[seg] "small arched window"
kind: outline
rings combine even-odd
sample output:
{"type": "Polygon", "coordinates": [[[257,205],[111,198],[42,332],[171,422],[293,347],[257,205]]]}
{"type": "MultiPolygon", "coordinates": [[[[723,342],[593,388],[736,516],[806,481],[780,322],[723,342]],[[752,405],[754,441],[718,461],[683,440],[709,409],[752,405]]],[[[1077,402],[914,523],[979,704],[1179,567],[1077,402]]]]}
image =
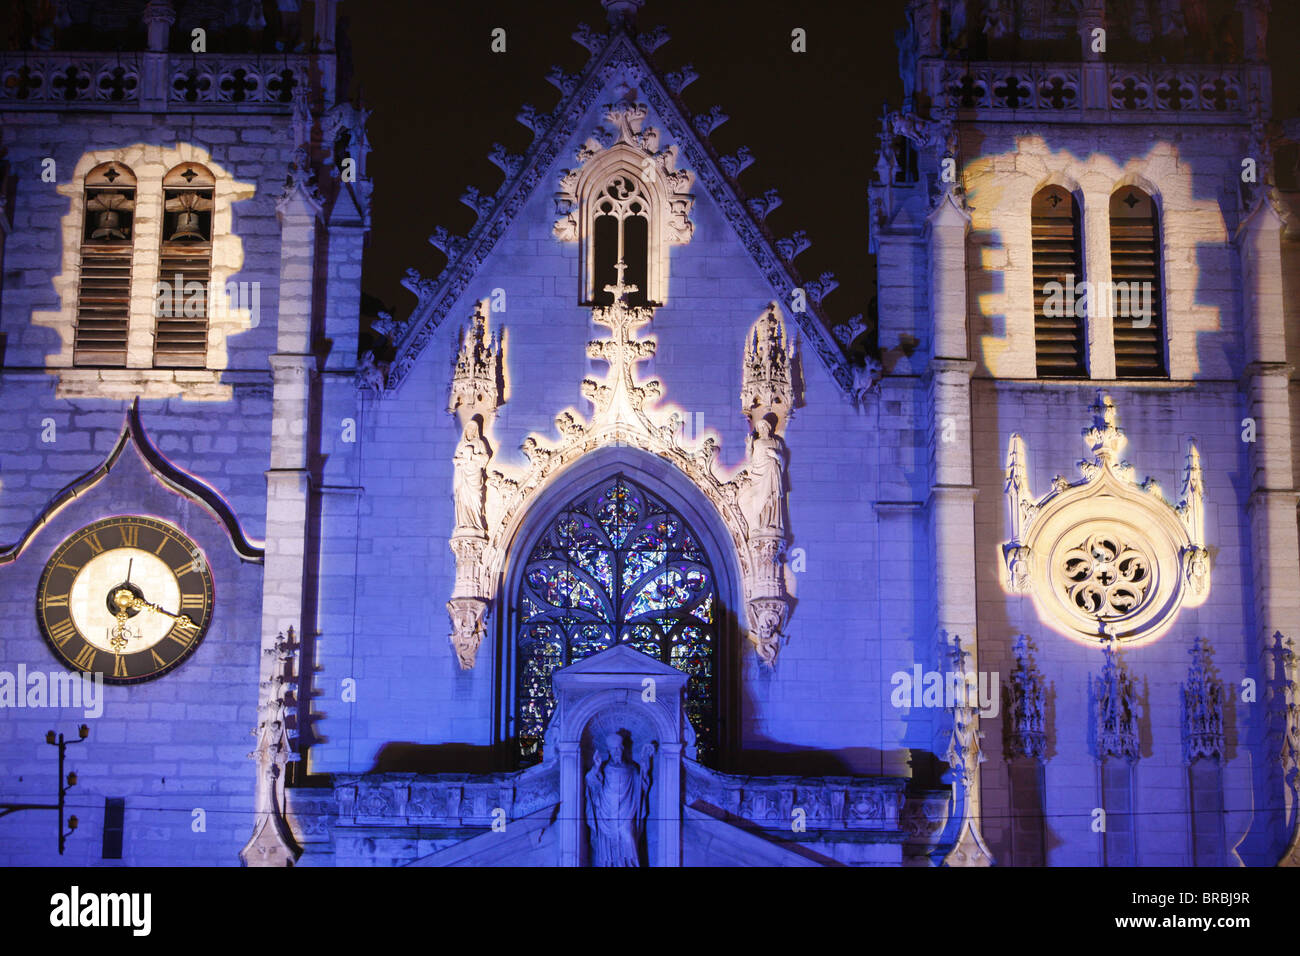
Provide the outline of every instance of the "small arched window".
{"type": "Polygon", "coordinates": [[[651,203],[638,178],[620,171],[592,196],[591,243],[591,268],[592,284],[589,290],[590,301],[597,305],[611,305],[614,297],[605,287],[617,284],[620,263],[624,264],[623,280],[626,285],[636,287],[637,291],[628,296],[628,303],[635,306],[644,305],[648,302],[650,213],[651,203]]]}
{"type": "Polygon", "coordinates": [[[1125,186],[1113,193],[1110,200],[1111,292],[1111,314],[1113,318],[1116,377],[1160,377],[1167,373],[1162,302],[1160,232],[1156,204],[1148,194],[1134,187],[1125,186]]]}
{"type": "Polygon", "coordinates": [[[1082,239],[1078,206],[1072,194],[1061,186],[1049,186],[1042,189],[1033,197],[1031,205],[1036,364],[1038,377],[1086,377],[1086,343],[1084,310],[1075,308],[1075,287],[1083,281],[1082,239]]]}
{"type": "Polygon", "coordinates": [[[699,538],[683,517],[657,497],[623,475],[615,475],[571,502],[558,514],[530,552],[518,586],[513,613],[516,658],[514,732],[522,765],[538,762],[544,735],[555,705],[551,680],[554,671],[621,642],[689,675],[685,693],[685,709],[696,736],[699,760],[712,761],[718,743],[718,643],[720,610],[716,577],[699,538]]]}
{"type": "Polygon", "coordinates": [[[208,324],[211,311],[211,281],[212,216],[215,179],[208,169],[196,163],[184,163],[168,172],[163,180],[163,222],[156,315],[154,362],[155,367],[206,367],[208,324]]]}
{"type": "Polygon", "coordinates": [[[84,182],[84,208],[74,348],[74,366],[122,367],[126,365],[132,270],[136,192],[136,177],[128,167],[115,161],[95,166],[86,176],[84,182]]]}

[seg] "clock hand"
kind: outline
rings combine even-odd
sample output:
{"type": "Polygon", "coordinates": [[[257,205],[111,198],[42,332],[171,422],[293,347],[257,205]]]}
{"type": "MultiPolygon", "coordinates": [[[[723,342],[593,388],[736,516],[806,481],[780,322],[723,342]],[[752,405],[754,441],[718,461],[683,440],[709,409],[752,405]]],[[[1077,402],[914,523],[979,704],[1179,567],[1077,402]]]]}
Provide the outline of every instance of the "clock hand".
{"type": "MultiPolygon", "coordinates": [[[[128,600],[127,606],[135,610],[149,610],[173,619],[179,626],[192,629],[196,627],[189,617],[183,614],[175,614],[135,596],[122,589],[115,596],[115,601],[121,606],[123,600],[128,600]],[[125,599],[121,595],[126,595],[125,599]]],[[[124,610],[118,613],[124,614],[124,610]]]]}

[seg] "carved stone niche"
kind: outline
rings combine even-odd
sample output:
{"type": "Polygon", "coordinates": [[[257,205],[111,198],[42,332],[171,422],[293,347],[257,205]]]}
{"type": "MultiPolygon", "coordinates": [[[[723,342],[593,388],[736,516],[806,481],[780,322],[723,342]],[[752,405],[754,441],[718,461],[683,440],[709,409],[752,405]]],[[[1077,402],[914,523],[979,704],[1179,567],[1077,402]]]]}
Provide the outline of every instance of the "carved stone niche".
{"type": "Polygon", "coordinates": [[[637,775],[645,775],[647,787],[639,814],[646,828],[639,842],[639,865],[681,866],[681,807],[683,746],[688,742],[689,726],[682,702],[687,675],[625,645],[614,646],[555,672],[552,678],[557,704],[547,736],[547,763],[554,759],[559,763],[561,806],[559,817],[560,864],[566,866],[595,865],[592,836],[594,812],[587,795],[601,783],[591,776],[592,768],[609,756],[612,736],[621,738],[623,762],[637,765],[634,771],[622,771],[632,788],[640,786],[637,775]]]}

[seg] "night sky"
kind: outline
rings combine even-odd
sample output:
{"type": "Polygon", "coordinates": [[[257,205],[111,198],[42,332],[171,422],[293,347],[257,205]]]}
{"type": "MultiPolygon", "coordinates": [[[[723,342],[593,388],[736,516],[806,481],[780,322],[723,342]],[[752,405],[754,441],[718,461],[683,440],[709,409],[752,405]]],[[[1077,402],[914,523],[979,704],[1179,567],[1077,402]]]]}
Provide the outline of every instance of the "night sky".
{"type": "MultiPolygon", "coordinates": [[[[814,244],[796,262],[805,279],[832,270],[841,284],[822,304],[832,323],[868,311],[874,292],[874,264],[867,252],[867,184],[875,156],[878,117],[885,100],[897,109],[901,96],[894,31],[903,25],[903,3],[781,2],[774,0],[648,0],[636,19],[642,29],[664,24],[673,38],[654,54],[662,71],[692,64],[699,77],[683,94],[693,114],[718,104],[731,118],[709,137],[722,155],[747,144],[757,161],[740,176],[747,197],[776,187],[785,201],[766,221],[777,238],[803,228],[814,244]],[[807,30],[807,54],[792,53],[789,34],[797,26],[807,30]]],[[[532,134],[513,119],[525,102],[549,112],[559,103],[559,92],[544,79],[552,64],[577,74],[586,62],[588,52],[569,37],[581,21],[603,31],[606,16],[598,0],[493,0],[475,3],[409,2],[347,3],[355,79],[373,113],[369,126],[373,149],[369,170],[376,184],[363,287],[403,319],[416,301],[399,283],[409,265],[432,277],[444,266],[443,255],[426,241],[437,224],[464,236],[476,218],[458,199],[468,184],[492,194],[503,174],[485,158],[494,141],[523,154],[532,134]],[[507,32],[507,52],[490,52],[491,31],[500,26],[507,32]]],[[[1291,41],[1300,38],[1300,3],[1273,3],[1269,39],[1274,71],[1275,118],[1295,116],[1300,106],[1300,78],[1291,41]]]]}
{"type": "MultiPolygon", "coordinates": [[[[655,53],[655,62],[666,71],[691,63],[700,77],[683,94],[691,112],[706,112],[716,103],[732,118],[709,137],[723,155],[747,144],[756,160],[739,179],[748,197],[776,187],[785,203],[766,219],[777,238],[803,228],[814,244],[796,262],[806,279],[832,270],[841,284],[823,303],[833,322],[868,311],[874,269],[867,266],[867,172],[874,163],[877,119],[884,98],[901,99],[892,31],[902,24],[901,13],[871,13],[864,5],[648,0],[636,20],[643,29],[663,23],[673,38],[655,53]],[[790,32],[797,26],[808,31],[808,53],[790,52],[790,32]]],[[[410,265],[433,277],[444,265],[442,254],[426,241],[437,224],[464,236],[476,219],[457,199],[469,184],[491,194],[503,178],[486,157],[494,141],[523,154],[532,135],[513,118],[525,102],[549,112],[559,103],[559,92],[544,79],[552,64],[577,74],[586,62],[588,52],[569,37],[581,21],[603,30],[606,16],[598,0],[538,3],[534,0],[495,0],[482,3],[384,3],[353,7],[351,30],[355,73],[372,114],[370,172],[376,184],[363,288],[405,318],[416,299],[398,283],[410,265]],[[507,53],[490,53],[490,31],[499,26],[507,30],[507,53]]]]}

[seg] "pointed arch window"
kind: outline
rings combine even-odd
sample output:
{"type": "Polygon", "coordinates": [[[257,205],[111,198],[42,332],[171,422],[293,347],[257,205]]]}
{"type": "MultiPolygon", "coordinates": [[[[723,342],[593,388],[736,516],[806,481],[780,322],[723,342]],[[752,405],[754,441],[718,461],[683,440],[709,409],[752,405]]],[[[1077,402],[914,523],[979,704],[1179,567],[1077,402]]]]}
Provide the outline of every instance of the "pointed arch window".
{"type": "Polygon", "coordinates": [[[1157,207],[1151,196],[1136,187],[1124,186],[1112,194],[1109,207],[1112,294],[1111,299],[1117,377],[1161,377],[1167,374],[1161,276],[1160,233],[1157,207]]]}
{"type": "Polygon", "coordinates": [[[121,367],[126,366],[134,237],[134,219],[137,180],[133,172],[122,163],[108,162],[90,169],[84,180],[84,205],[73,363],[78,366],[121,367]]]}
{"type": "Polygon", "coordinates": [[[1043,188],[1033,197],[1031,205],[1035,340],[1038,377],[1086,377],[1085,315],[1075,313],[1073,288],[1083,281],[1083,248],[1078,205],[1070,191],[1055,185],[1043,188]]]}
{"type": "Polygon", "coordinates": [[[680,513],[622,474],[604,481],[570,503],[552,521],[530,553],[518,585],[512,617],[515,639],[515,732],[521,765],[539,761],[544,734],[555,705],[550,677],[558,669],[621,642],[689,675],[684,705],[696,736],[699,759],[707,761],[715,754],[718,737],[718,666],[719,602],[715,575],[698,537],[680,513]]]}
{"type": "Polygon", "coordinates": [[[624,282],[638,290],[628,296],[628,303],[637,307],[648,302],[650,218],[651,202],[639,178],[625,172],[617,172],[591,197],[591,285],[588,291],[589,301],[596,305],[612,305],[614,295],[605,288],[616,283],[619,263],[625,265],[624,282]]]}
{"type": "Polygon", "coordinates": [[[207,168],[197,163],[184,163],[172,169],[163,179],[163,226],[159,270],[160,294],[157,299],[154,353],[154,367],[206,367],[211,300],[212,215],[215,178],[207,168]]]}

